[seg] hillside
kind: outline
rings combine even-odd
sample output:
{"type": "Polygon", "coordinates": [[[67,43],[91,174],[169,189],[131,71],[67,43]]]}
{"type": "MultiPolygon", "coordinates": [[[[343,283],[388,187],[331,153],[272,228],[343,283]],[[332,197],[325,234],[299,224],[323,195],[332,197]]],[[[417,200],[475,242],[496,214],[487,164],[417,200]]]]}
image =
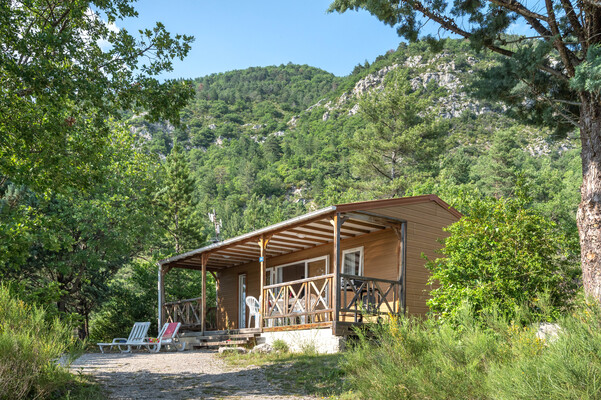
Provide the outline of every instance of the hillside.
{"type": "Polygon", "coordinates": [[[149,150],[164,155],[168,154],[175,139],[185,146],[197,182],[196,195],[202,214],[213,208],[224,217],[224,234],[231,236],[322,206],[336,202],[435,192],[452,202],[461,202],[453,197],[462,189],[497,196],[513,194],[517,180],[526,185],[537,206],[574,233],[575,208],[578,202],[579,167],[577,141],[574,137],[557,141],[547,132],[524,126],[508,117],[508,108],[499,102],[472,98],[471,84],[479,73],[495,63],[494,56],[474,53],[464,41],[448,40],[442,52],[432,52],[425,43],[404,45],[379,57],[372,64],[358,65],[350,76],[340,78],[316,68],[291,64],[216,74],[194,80],[197,98],[181,113],[185,128],[147,124],[136,118],[131,119],[132,128],[149,150]],[[371,170],[365,156],[381,150],[381,144],[366,139],[371,122],[361,110],[359,103],[365,97],[385,90],[390,85],[385,78],[393,71],[406,77],[412,89],[427,106],[421,114],[428,118],[437,117],[441,133],[412,152],[424,154],[399,158],[400,174],[390,181],[371,170]]]}

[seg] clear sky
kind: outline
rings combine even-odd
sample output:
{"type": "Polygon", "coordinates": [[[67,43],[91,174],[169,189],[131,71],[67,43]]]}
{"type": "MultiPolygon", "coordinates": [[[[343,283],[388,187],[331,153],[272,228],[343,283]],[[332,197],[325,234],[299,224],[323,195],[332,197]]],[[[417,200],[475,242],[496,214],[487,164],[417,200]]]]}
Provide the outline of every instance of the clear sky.
{"type": "Polygon", "coordinates": [[[140,15],[136,20],[118,21],[116,26],[125,27],[129,30],[153,26],[155,21],[162,21],[170,32],[194,35],[195,39],[189,56],[183,61],[176,60],[173,72],[162,77],[167,78],[193,78],[214,73],[256,66],[278,65],[287,63],[306,64],[320,68],[339,76],[349,75],[355,66],[367,60],[371,62],[378,56],[391,49],[396,49],[400,40],[394,28],[385,25],[366,12],[326,13],[330,0],[261,0],[257,1],[165,0],[139,0],[135,5],[140,15]]]}

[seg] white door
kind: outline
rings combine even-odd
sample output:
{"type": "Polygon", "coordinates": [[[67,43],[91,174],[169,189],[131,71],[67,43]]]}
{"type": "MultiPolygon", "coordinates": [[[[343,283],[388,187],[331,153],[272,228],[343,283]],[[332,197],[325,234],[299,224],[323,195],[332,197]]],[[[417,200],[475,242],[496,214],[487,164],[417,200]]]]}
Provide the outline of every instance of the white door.
{"type": "Polygon", "coordinates": [[[246,327],[246,274],[240,274],[239,277],[239,285],[238,289],[239,301],[239,315],[238,328],[241,329],[246,327]]]}

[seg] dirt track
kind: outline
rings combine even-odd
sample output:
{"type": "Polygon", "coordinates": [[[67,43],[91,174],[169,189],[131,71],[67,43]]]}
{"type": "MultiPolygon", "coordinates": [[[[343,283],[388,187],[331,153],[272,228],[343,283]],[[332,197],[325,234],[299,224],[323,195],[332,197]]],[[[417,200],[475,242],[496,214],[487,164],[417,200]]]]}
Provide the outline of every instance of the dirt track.
{"type": "Polygon", "coordinates": [[[73,363],[71,369],[75,372],[79,371],[94,376],[107,390],[111,399],[270,399],[277,400],[300,399],[312,399],[312,397],[293,395],[282,393],[280,388],[267,382],[262,368],[254,366],[238,369],[229,367],[211,351],[187,351],[183,352],[164,352],[153,354],[139,352],[132,354],[113,353],[109,354],[93,353],[85,354],[73,363]]]}

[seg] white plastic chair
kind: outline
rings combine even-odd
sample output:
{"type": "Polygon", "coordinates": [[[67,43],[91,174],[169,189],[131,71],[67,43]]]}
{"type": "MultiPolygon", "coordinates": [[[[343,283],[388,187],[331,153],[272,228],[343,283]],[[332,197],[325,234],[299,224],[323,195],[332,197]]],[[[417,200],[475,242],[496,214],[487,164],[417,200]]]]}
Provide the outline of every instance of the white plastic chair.
{"type": "Polygon", "coordinates": [[[121,352],[128,353],[132,351],[132,347],[144,347],[149,348],[147,333],[150,326],[150,322],[136,322],[133,327],[128,338],[114,338],[111,343],[97,343],[102,353],[104,353],[103,347],[108,347],[111,351],[113,347],[118,347],[121,352]],[[126,350],[122,349],[121,346],[127,346],[126,350]]]}
{"type": "Polygon", "coordinates": [[[254,316],[255,320],[255,328],[259,328],[260,320],[260,303],[255,297],[251,296],[247,296],[246,299],[246,304],[249,308],[249,326],[250,324],[251,320],[254,316]]]}

